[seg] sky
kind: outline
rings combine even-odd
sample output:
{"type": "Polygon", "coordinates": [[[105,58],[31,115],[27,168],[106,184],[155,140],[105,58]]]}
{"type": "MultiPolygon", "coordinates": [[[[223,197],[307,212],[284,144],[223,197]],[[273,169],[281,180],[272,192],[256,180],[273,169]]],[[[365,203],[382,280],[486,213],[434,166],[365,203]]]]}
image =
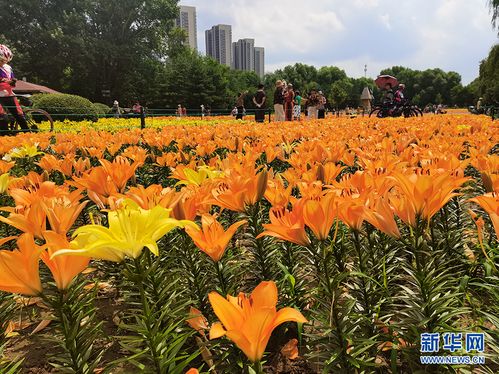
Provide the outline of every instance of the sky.
{"type": "Polygon", "coordinates": [[[487,0],[268,0],[183,0],[179,4],[195,6],[197,10],[198,45],[201,53],[205,52],[205,31],[217,24],[232,24],[233,41],[243,38],[255,38],[255,46],[265,47],[267,73],[282,67],[299,62],[317,66],[337,66],[345,70],[348,75],[354,77],[364,76],[364,68],[367,63],[367,76],[376,77],[382,69],[397,65],[418,69],[439,68],[460,73],[465,84],[476,78],[480,61],[486,58],[491,47],[499,41],[496,31],[492,29],[487,0]]]}

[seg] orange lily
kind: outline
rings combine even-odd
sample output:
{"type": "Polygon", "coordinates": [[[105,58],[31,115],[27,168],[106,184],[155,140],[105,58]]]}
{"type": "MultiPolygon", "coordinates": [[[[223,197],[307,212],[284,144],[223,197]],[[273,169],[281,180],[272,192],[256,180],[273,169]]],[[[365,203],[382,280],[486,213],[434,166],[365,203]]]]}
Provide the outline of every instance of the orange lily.
{"type": "Polygon", "coordinates": [[[310,200],[305,203],[303,214],[305,223],[312,231],[317,238],[321,241],[327,239],[332,226],[337,215],[337,207],[336,209],[337,202],[334,195],[330,193],[324,196],[319,200],[310,200]]]}
{"type": "Polygon", "coordinates": [[[207,196],[211,196],[212,192],[212,188],[210,183],[207,184],[200,187],[194,185],[190,185],[183,188],[179,194],[179,201],[174,205],[172,214],[174,218],[181,220],[187,220],[194,221],[197,216],[209,212],[211,208],[211,204],[207,203],[208,199],[207,196]]]}
{"type": "Polygon", "coordinates": [[[41,253],[41,258],[50,270],[57,285],[58,289],[63,290],[67,289],[75,277],[85,269],[86,269],[90,260],[90,257],[83,257],[67,255],[63,255],[51,258],[51,256],[59,250],[71,248],[71,245],[64,234],[60,234],[53,231],[42,232],[47,244],[47,250],[41,253]]]}
{"type": "Polygon", "coordinates": [[[487,194],[470,199],[469,201],[473,202],[479,205],[488,213],[493,225],[496,235],[496,236],[499,241],[499,193],[492,192],[494,193],[487,193],[487,194]]]}
{"type": "Polygon", "coordinates": [[[55,170],[60,171],[60,161],[54,155],[46,154],[41,158],[39,162],[35,163],[39,166],[44,170],[48,172],[51,172],[55,170]]]}
{"type": "Polygon", "coordinates": [[[11,211],[11,214],[7,217],[0,216],[0,221],[12,226],[25,233],[28,233],[38,238],[43,239],[42,232],[46,230],[46,215],[41,205],[41,203],[37,203],[32,205],[32,206],[23,210],[22,213],[16,213],[13,208],[2,208],[2,210],[7,211],[11,211]]]}
{"type": "Polygon", "coordinates": [[[449,172],[442,172],[439,174],[434,170],[425,170],[417,169],[415,173],[408,175],[399,173],[395,174],[395,179],[398,183],[400,190],[399,197],[392,202],[398,216],[411,226],[415,226],[416,215],[419,214],[428,221],[451,199],[460,194],[453,192],[469,179],[467,178],[456,178],[449,172]],[[401,212],[401,209],[406,209],[406,212],[401,212]]]}
{"type": "Polygon", "coordinates": [[[338,204],[338,216],[340,220],[352,229],[358,231],[360,230],[363,223],[366,218],[366,214],[367,210],[364,199],[359,197],[344,197],[338,204]]]}
{"type": "Polygon", "coordinates": [[[71,201],[67,196],[59,198],[54,198],[44,202],[42,206],[45,212],[50,225],[51,230],[64,235],[69,231],[85,206],[87,205],[88,201],[81,202],[77,201],[71,201]]]}
{"type": "Polygon", "coordinates": [[[108,161],[103,159],[99,161],[103,167],[105,171],[109,176],[114,183],[119,192],[123,192],[129,179],[133,177],[137,168],[140,164],[140,162],[136,161],[132,164],[124,157],[118,155],[112,163],[108,161]]]}
{"type": "Polygon", "coordinates": [[[74,175],[79,177],[82,176],[85,171],[90,168],[91,164],[90,165],[90,160],[87,158],[80,158],[77,160],[73,161],[74,175]]]}
{"type": "Polygon", "coordinates": [[[205,334],[204,330],[208,330],[209,327],[206,319],[203,315],[201,311],[191,306],[190,308],[189,315],[190,318],[185,321],[189,324],[189,326],[198,332],[203,336],[205,336],[205,334]]]}
{"type": "Polygon", "coordinates": [[[12,293],[17,293],[32,296],[36,296],[42,292],[42,288],[39,273],[39,260],[41,252],[43,249],[35,244],[32,234],[23,234],[17,241],[18,248],[13,251],[0,250],[0,290],[12,293]]]}
{"type": "Polygon", "coordinates": [[[238,176],[237,177],[228,179],[227,177],[223,182],[220,182],[216,189],[212,190],[213,200],[208,201],[223,208],[238,212],[245,212],[245,207],[246,181],[242,177],[238,176]]]}
{"type": "Polygon", "coordinates": [[[186,233],[191,237],[198,248],[209,256],[214,262],[218,262],[222,257],[229,242],[239,227],[248,222],[245,220],[240,221],[233,224],[225,231],[223,227],[213,215],[204,214],[201,219],[202,225],[202,230],[187,225],[185,228],[186,233]]]}
{"type": "Polygon", "coordinates": [[[325,184],[331,184],[336,181],[336,179],[341,172],[346,168],[339,166],[332,162],[329,162],[324,165],[320,164],[318,165],[317,172],[318,180],[320,180],[325,184]]]}
{"type": "Polygon", "coordinates": [[[268,175],[267,169],[257,174],[256,168],[250,169],[246,173],[242,165],[234,165],[237,167],[234,170],[226,172],[226,177],[220,180],[217,188],[213,189],[212,193],[213,197],[209,202],[227,209],[240,212],[244,212],[247,205],[251,206],[257,203],[264,195],[267,187],[268,175]]]}
{"type": "Polygon", "coordinates": [[[73,177],[74,182],[73,183],[78,189],[86,189],[89,198],[101,208],[104,208],[108,201],[108,197],[118,192],[117,188],[108,174],[103,167],[95,167],[84,173],[81,177],[73,177]]]}
{"type": "Polygon", "coordinates": [[[4,174],[9,172],[12,167],[14,167],[15,163],[14,161],[9,162],[3,161],[5,160],[0,160],[0,174],[4,174]]]}
{"type": "Polygon", "coordinates": [[[221,322],[213,323],[210,332],[210,339],[215,339],[225,335],[239,347],[252,362],[259,362],[262,357],[273,330],[282,323],[290,321],[301,323],[306,323],[307,321],[300,312],[292,308],[284,308],[278,311],[276,309],[278,294],[277,287],[273,281],[260,283],[253,291],[249,297],[242,293],[237,297],[227,296],[227,300],[216,292],[209,293],[209,299],[215,313],[221,322]]]}
{"type": "Polygon", "coordinates": [[[246,185],[246,194],[245,203],[248,205],[253,205],[260,201],[264,195],[267,187],[268,173],[266,169],[255,175],[252,175],[247,178],[246,185]]]}
{"type": "Polygon", "coordinates": [[[267,183],[267,188],[264,195],[265,199],[270,202],[272,206],[286,206],[289,202],[292,191],[292,186],[285,187],[282,177],[279,174],[278,177],[274,179],[269,179],[267,183]]]}
{"type": "Polygon", "coordinates": [[[265,236],[270,236],[293,243],[304,246],[308,246],[310,241],[305,230],[305,226],[303,214],[303,206],[304,200],[298,200],[293,206],[293,210],[289,211],[284,207],[280,206],[272,207],[269,212],[270,224],[263,224],[265,231],[256,237],[258,238],[265,236]]]}
{"type": "Polygon", "coordinates": [[[177,204],[181,197],[174,189],[168,188],[164,188],[160,185],[154,184],[145,188],[144,186],[140,185],[136,187],[132,187],[123,195],[134,201],[143,209],[151,209],[158,205],[163,207],[172,209],[177,204]]]}
{"type": "Polygon", "coordinates": [[[400,232],[394,217],[394,213],[392,209],[384,197],[375,196],[373,205],[366,211],[365,219],[374,226],[378,229],[386,234],[396,238],[400,238],[400,232]]]}

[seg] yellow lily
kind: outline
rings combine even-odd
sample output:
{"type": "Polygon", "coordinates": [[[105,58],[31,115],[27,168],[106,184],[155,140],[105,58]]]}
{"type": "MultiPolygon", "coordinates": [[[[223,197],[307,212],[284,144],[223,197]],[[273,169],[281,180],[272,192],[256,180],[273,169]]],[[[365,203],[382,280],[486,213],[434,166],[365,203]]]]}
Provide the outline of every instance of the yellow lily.
{"type": "Polygon", "coordinates": [[[210,332],[210,339],[218,338],[225,335],[239,347],[252,362],[260,362],[273,330],[282,323],[290,321],[302,323],[308,322],[300,312],[292,308],[284,308],[278,311],[276,309],[278,294],[276,284],[272,281],[260,283],[253,291],[249,297],[242,293],[236,298],[228,295],[226,299],[216,292],[209,293],[209,299],[215,313],[221,322],[213,323],[210,332]]]}
{"type": "Polygon", "coordinates": [[[26,144],[19,148],[13,148],[8,154],[4,156],[4,160],[9,161],[13,158],[17,158],[34,157],[38,155],[44,154],[43,152],[39,151],[38,150],[38,143],[34,143],[36,144],[28,145],[26,144]]]}
{"type": "Polygon", "coordinates": [[[0,175],[0,194],[2,194],[6,192],[10,183],[10,175],[7,173],[0,175]]]}
{"type": "Polygon", "coordinates": [[[75,255],[96,258],[120,263],[125,257],[138,258],[146,246],[153,254],[158,255],[159,251],[157,241],[170,231],[177,227],[183,227],[196,224],[189,221],[179,221],[170,217],[171,210],[163,207],[157,206],[150,210],[142,209],[133,201],[126,198],[119,209],[108,213],[109,228],[93,224],[78,228],[73,235],[74,239],[71,243],[71,249],[63,249],[53,254],[51,258],[62,255],[75,255]]]}
{"type": "Polygon", "coordinates": [[[197,171],[187,167],[179,168],[173,174],[172,178],[181,179],[176,185],[188,185],[192,184],[200,187],[202,183],[207,179],[214,179],[223,175],[223,173],[208,166],[199,166],[197,171]]]}

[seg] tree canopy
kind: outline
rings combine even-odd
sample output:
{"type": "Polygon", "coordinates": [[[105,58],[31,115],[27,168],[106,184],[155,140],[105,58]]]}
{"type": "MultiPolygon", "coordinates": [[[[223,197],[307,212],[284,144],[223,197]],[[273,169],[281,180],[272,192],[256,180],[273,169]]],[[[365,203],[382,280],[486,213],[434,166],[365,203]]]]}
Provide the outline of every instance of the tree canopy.
{"type": "Polygon", "coordinates": [[[498,21],[499,17],[499,0],[489,0],[488,3],[491,10],[492,16],[492,23],[494,27],[498,27],[499,25],[497,21],[498,21]]]}
{"type": "MultiPolygon", "coordinates": [[[[301,64],[296,64],[276,71],[266,76],[266,87],[272,87],[278,79],[293,83],[294,87],[304,92],[308,92],[311,88],[323,90],[330,104],[334,107],[356,106],[360,104],[360,95],[365,86],[369,87],[374,92],[374,96],[379,99],[380,93],[371,78],[349,78],[344,71],[336,67],[324,67],[317,69],[312,66],[301,64]]],[[[399,66],[395,66],[381,71],[380,74],[388,74],[397,77],[401,83],[406,83],[406,96],[412,99],[414,103],[423,106],[430,103],[465,106],[470,105],[475,101],[476,92],[470,87],[461,85],[461,76],[455,72],[445,72],[440,69],[431,69],[420,71],[399,66]]]]}
{"type": "Polygon", "coordinates": [[[103,90],[109,90],[114,96],[128,99],[138,95],[146,95],[158,73],[158,62],[168,54],[177,44],[174,22],[178,11],[177,0],[123,0],[119,1],[97,0],[0,0],[2,15],[1,39],[16,51],[15,68],[21,74],[38,83],[50,85],[54,89],[77,94],[96,100],[102,99],[103,90]]]}
{"type": "Polygon", "coordinates": [[[478,89],[480,94],[484,99],[486,103],[490,104],[499,105],[499,44],[496,44],[491,50],[488,57],[480,63],[480,74],[478,80],[478,89]]]}

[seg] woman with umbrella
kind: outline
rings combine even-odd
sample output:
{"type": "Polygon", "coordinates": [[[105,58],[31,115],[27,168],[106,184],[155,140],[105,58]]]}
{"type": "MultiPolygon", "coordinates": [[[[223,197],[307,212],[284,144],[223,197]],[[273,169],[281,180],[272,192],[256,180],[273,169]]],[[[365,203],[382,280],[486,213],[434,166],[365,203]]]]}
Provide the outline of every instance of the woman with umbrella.
{"type": "Polygon", "coordinates": [[[395,77],[388,75],[379,75],[375,81],[375,83],[379,88],[384,90],[382,101],[383,109],[383,116],[387,116],[390,115],[392,110],[394,97],[393,87],[398,86],[398,81],[395,77]]]}

